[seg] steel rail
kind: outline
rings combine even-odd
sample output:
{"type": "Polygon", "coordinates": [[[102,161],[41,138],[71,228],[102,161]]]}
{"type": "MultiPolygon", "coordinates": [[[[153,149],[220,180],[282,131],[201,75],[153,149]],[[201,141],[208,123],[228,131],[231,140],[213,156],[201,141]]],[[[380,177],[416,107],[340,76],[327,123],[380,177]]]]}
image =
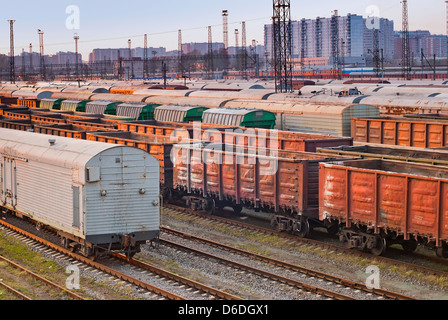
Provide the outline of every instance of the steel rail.
{"type": "Polygon", "coordinates": [[[213,216],[200,212],[185,208],[170,204],[164,204],[164,207],[181,213],[199,217],[215,221],[220,222],[254,231],[260,232],[266,234],[271,235],[305,244],[323,248],[330,251],[341,252],[345,254],[366,259],[373,259],[396,266],[398,265],[427,274],[443,277],[448,277],[448,272],[427,267],[382,256],[374,256],[371,254],[356,250],[353,250],[332,244],[317,240],[303,238],[290,234],[263,227],[217,216],[213,216]]]}
{"type": "Polygon", "coordinates": [[[183,284],[220,298],[226,300],[244,300],[241,298],[217,289],[215,289],[200,283],[183,277],[167,271],[161,269],[139,260],[132,259],[128,260],[126,256],[119,254],[114,254],[113,256],[118,259],[122,261],[126,261],[135,266],[149,271],[157,274],[161,276],[183,284]]]}
{"type": "Polygon", "coordinates": [[[199,237],[166,227],[161,227],[162,231],[187,239],[195,241],[241,255],[249,257],[267,263],[311,276],[329,281],[338,284],[358,290],[360,290],[377,295],[398,300],[418,300],[418,299],[398,293],[393,292],[383,289],[367,288],[365,284],[360,283],[325,273],[289,263],[251,252],[227,245],[206,239],[199,237]]]}
{"type": "Polygon", "coordinates": [[[4,261],[16,268],[26,273],[50,286],[55,288],[63,292],[76,299],[80,300],[84,300],[86,299],[73,292],[37,274],[29,270],[10,260],[0,255],[0,260],[4,261]]]}
{"type": "Polygon", "coordinates": [[[72,252],[54,244],[32,234],[14,226],[0,219],[0,224],[7,228],[12,230],[26,237],[44,245],[54,250],[72,258],[81,262],[94,268],[102,271],[113,276],[142,288],[171,300],[188,300],[180,296],[142,281],[115,270],[85,257],[72,252]]]}
{"type": "Polygon", "coordinates": [[[10,292],[17,296],[23,300],[29,301],[33,300],[31,298],[25,295],[11,287],[7,285],[0,279],[0,286],[4,288],[10,292]]]}
{"type": "Polygon", "coordinates": [[[192,252],[196,254],[204,256],[211,259],[214,259],[226,265],[264,277],[282,283],[301,289],[308,292],[325,296],[332,299],[341,300],[359,300],[357,299],[343,294],[308,284],[303,282],[278,275],[269,272],[236,262],[211,254],[198,250],[170,241],[161,239],[160,241],[166,245],[179,248],[185,251],[192,252]]]}

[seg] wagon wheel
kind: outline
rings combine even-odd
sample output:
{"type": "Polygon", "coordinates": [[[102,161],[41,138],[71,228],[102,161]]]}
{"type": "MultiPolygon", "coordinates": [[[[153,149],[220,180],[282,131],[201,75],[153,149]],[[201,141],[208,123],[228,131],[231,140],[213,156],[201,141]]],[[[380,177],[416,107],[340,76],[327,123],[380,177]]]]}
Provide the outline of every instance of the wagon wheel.
{"type": "Polygon", "coordinates": [[[64,237],[61,237],[60,240],[60,244],[63,248],[67,249],[68,247],[68,239],[64,237]]]}
{"type": "Polygon", "coordinates": [[[169,188],[165,188],[163,192],[163,197],[164,201],[166,201],[168,203],[173,203],[173,197],[172,190],[169,188]]]}
{"type": "Polygon", "coordinates": [[[243,206],[241,205],[234,205],[233,208],[234,212],[236,215],[240,215],[243,209],[243,206]]]}
{"type": "Polygon", "coordinates": [[[376,247],[371,249],[371,253],[376,256],[380,256],[386,253],[387,243],[385,238],[378,236],[376,239],[376,247]]]}
{"type": "Polygon", "coordinates": [[[412,253],[416,250],[418,246],[418,242],[414,240],[408,240],[410,241],[405,241],[401,243],[402,246],[405,252],[412,253]]]}
{"type": "Polygon", "coordinates": [[[302,238],[309,236],[310,232],[310,227],[308,219],[303,219],[302,217],[300,224],[300,229],[299,231],[296,224],[295,228],[294,233],[298,236],[302,238]]]}
{"type": "Polygon", "coordinates": [[[274,217],[272,217],[270,224],[272,225],[270,226],[277,229],[279,224],[278,223],[277,219],[274,217]]]}
{"type": "Polygon", "coordinates": [[[208,199],[207,202],[206,209],[205,209],[208,214],[213,215],[215,214],[216,208],[216,203],[214,199],[208,199]]]}
{"type": "Polygon", "coordinates": [[[447,259],[448,257],[448,249],[446,245],[444,245],[442,246],[437,248],[436,251],[436,255],[441,258],[447,259]]]}
{"type": "Polygon", "coordinates": [[[333,224],[330,226],[326,227],[327,231],[330,235],[337,235],[339,233],[340,229],[340,228],[339,224],[333,224]]]}

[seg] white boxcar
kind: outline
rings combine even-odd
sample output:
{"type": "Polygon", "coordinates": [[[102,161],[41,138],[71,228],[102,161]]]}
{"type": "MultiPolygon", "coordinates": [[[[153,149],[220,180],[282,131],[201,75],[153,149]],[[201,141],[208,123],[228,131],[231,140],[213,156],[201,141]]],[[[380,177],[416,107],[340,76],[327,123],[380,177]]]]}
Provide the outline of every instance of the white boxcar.
{"type": "Polygon", "coordinates": [[[31,133],[5,129],[0,129],[0,206],[20,216],[24,216],[58,231],[65,246],[79,249],[82,254],[89,256],[104,251],[124,250],[131,255],[138,252],[142,243],[156,239],[159,235],[160,217],[160,203],[159,162],[151,155],[139,149],[124,146],[31,133]]]}

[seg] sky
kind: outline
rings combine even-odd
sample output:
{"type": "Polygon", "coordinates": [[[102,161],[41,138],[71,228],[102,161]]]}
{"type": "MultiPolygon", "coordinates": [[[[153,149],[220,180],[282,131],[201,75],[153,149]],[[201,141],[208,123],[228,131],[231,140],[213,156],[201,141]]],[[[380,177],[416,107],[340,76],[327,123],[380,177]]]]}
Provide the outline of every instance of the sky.
{"type": "MultiPolygon", "coordinates": [[[[182,30],[183,42],[207,42],[208,38],[207,26],[212,26],[213,42],[222,42],[222,10],[229,10],[229,45],[234,46],[234,30],[239,29],[241,35],[241,22],[246,21],[248,45],[254,39],[260,44],[264,43],[263,26],[271,22],[272,10],[272,0],[156,0],[111,1],[99,0],[61,0],[57,1],[41,0],[20,0],[17,2],[3,1],[0,13],[0,53],[9,54],[9,24],[7,20],[14,20],[15,48],[16,56],[24,48],[27,53],[31,42],[35,52],[39,52],[39,40],[37,29],[44,30],[45,54],[53,54],[59,51],[75,51],[73,36],[76,32],[79,36],[79,50],[83,55],[84,60],[88,60],[88,54],[95,48],[124,48],[128,46],[128,39],[132,40],[132,47],[143,47],[144,41],[143,35],[147,32],[149,47],[165,47],[169,50],[177,50],[178,30],[182,30]]],[[[304,18],[329,17],[336,8],[341,16],[349,13],[367,16],[366,12],[370,6],[377,6],[380,16],[395,21],[395,30],[401,30],[401,0],[319,0],[313,1],[291,0],[291,12],[293,21],[304,18]]],[[[409,0],[409,16],[410,30],[428,30],[435,34],[446,34],[446,5],[444,0],[409,0]]]]}

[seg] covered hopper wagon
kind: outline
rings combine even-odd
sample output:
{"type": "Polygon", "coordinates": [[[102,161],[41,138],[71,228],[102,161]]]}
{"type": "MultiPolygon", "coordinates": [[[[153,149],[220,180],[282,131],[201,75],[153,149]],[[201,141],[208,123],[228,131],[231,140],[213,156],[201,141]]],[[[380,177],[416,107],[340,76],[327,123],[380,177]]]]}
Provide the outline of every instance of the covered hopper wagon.
{"type": "Polygon", "coordinates": [[[205,124],[213,124],[217,125],[238,127],[251,128],[274,129],[276,120],[275,114],[271,112],[259,109],[245,109],[223,108],[215,108],[204,111],[202,121],[205,124]]]}

